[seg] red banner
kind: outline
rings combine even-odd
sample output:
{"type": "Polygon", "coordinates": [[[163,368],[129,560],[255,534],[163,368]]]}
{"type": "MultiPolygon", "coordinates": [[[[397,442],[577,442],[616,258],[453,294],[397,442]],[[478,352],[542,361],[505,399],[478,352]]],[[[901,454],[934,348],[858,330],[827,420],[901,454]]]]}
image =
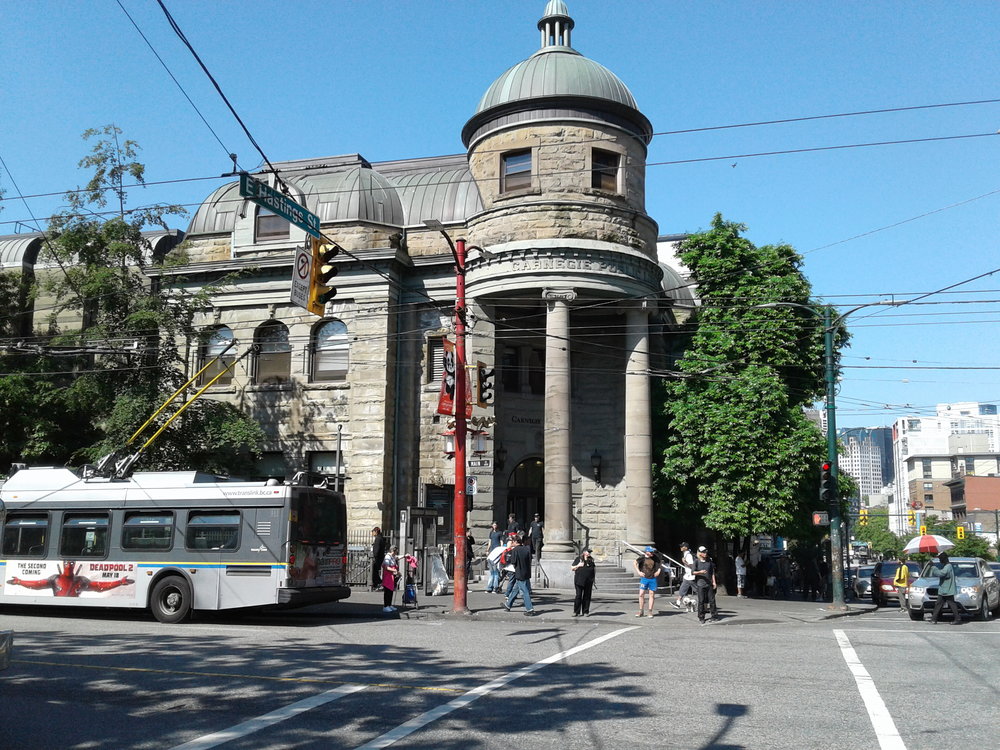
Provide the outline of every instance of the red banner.
{"type": "Polygon", "coordinates": [[[456,384],[456,360],[454,344],[446,338],[443,341],[443,361],[444,365],[438,406],[437,410],[438,414],[450,415],[454,413],[455,388],[456,384]]]}

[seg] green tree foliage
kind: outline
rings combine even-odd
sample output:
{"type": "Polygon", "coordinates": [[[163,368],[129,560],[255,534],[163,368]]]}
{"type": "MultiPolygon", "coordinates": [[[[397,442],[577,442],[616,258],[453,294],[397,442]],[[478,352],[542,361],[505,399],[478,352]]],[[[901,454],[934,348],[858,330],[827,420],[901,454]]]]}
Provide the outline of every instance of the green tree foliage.
{"type": "Polygon", "coordinates": [[[664,446],[656,485],[658,502],[674,509],[694,509],[707,527],[731,536],[768,532],[805,532],[810,512],[817,503],[818,467],[826,451],[823,437],[802,411],[824,393],[822,325],[810,309],[760,306],[779,302],[811,306],[810,286],[800,271],[802,259],[789,245],[756,246],[741,235],[746,227],[715,216],[710,230],[691,236],[681,244],[680,259],[694,275],[702,305],[686,327],[684,353],[676,366],[682,376],[664,383],[660,391],[667,427],[657,444],[664,446]]]}
{"type": "Polygon", "coordinates": [[[868,523],[862,527],[858,521],[854,521],[853,534],[857,539],[867,542],[875,554],[886,559],[898,558],[907,540],[900,539],[897,535],[889,530],[889,517],[887,508],[871,508],[868,513],[868,523]]]}
{"type": "Polygon", "coordinates": [[[990,551],[990,543],[985,539],[973,533],[967,532],[965,539],[958,539],[957,530],[958,523],[954,520],[943,520],[934,515],[930,515],[925,522],[928,534],[940,535],[952,541],[955,546],[947,552],[952,557],[981,557],[988,560],[993,560],[994,556],[990,551]]]}
{"type": "MultiPolygon", "coordinates": [[[[51,218],[40,260],[54,270],[39,282],[39,298],[46,300],[46,330],[31,340],[35,356],[19,356],[13,368],[24,375],[5,379],[0,389],[0,424],[17,424],[24,428],[25,440],[0,443],[0,458],[73,462],[92,461],[123,446],[136,429],[187,379],[178,343],[193,335],[191,324],[195,312],[206,304],[207,293],[190,298],[159,287],[145,270],[158,261],[144,232],[158,227],[167,230],[167,216],[185,213],[181,207],[162,205],[128,209],[126,181],[142,186],[146,168],[137,160],[138,144],[121,138],[121,130],[111,124],[100,130],[89,130],[82,136],[93,144],[91,152],[78,164],[93,173],[86,186],[66,194],[68,208],[51,218]]],[[[136,468],[155,469],[196,468],[218,472],[243,471],[263,437],[262,429],[232,406],[202,398],[176,420],[143,457],[136,468]]],[[[7,296],[6,287],[0,283],[0,305],[7,296]]]]}

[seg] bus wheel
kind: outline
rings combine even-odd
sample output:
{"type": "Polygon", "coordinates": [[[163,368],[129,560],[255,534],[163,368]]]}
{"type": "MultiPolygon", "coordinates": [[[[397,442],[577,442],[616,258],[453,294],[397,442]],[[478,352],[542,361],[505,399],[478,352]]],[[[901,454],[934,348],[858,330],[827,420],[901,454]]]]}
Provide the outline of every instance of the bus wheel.
{"type": "Polygon", "coordinates": [[[184,578],[177,576],[167,576],[156,583],[151,594],[150,607],[154,616],[159,622],[171,624],[183,621],[190,614],[191,600],[191,593],[190,586],[184,578]]]}

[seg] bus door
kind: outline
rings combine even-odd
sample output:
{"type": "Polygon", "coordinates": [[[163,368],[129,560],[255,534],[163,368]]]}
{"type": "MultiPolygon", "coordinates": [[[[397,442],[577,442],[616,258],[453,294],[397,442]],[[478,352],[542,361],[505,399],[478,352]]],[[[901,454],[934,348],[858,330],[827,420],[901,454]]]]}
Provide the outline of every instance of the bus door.
{"type": "Polygon", "coordinates": [[[241,526],[241,514],[239,510],[191,510],[188,515],[185,543],[188,555],[192,557],[194,572],[192,578],[195,609],[221,609],[220,591],[225,572],[225,561],[232,560],[238,548],[241,526]]]}

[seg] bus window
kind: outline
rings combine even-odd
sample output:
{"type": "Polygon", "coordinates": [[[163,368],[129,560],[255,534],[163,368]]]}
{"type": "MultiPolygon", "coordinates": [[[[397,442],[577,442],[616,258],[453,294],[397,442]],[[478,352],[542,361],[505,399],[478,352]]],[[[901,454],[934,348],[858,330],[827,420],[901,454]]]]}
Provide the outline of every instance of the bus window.
{"type": "Polygon", "coordinates": [[[48,527],[48,515],[9,515],[5,524],[2,548],[3,556],[26,556],[43,557],[45,553],[48,527]]]}
{"type": "Polygon", "coordinates": [[[64,515],[60,544],[60,555],[65,558],[72,559],[83,557],[104,557],[107,551],[108,519],[106,514],[68,514],[64,515]]]}
{"type": "Polygon", "coordinates": [[[240,514],[236,512],[192,512],[188,517],[187,542],[187,548],[197,550],[237,550],[239,545],[239,536],[240,514]]]}
{"type": "Polygon", "coordinates": [[[168,550],[172,548],[173,518],[173,513],[159,513],[133,512],[126,514],[122,534],[122,549],[135,550],[168,550]]]}

